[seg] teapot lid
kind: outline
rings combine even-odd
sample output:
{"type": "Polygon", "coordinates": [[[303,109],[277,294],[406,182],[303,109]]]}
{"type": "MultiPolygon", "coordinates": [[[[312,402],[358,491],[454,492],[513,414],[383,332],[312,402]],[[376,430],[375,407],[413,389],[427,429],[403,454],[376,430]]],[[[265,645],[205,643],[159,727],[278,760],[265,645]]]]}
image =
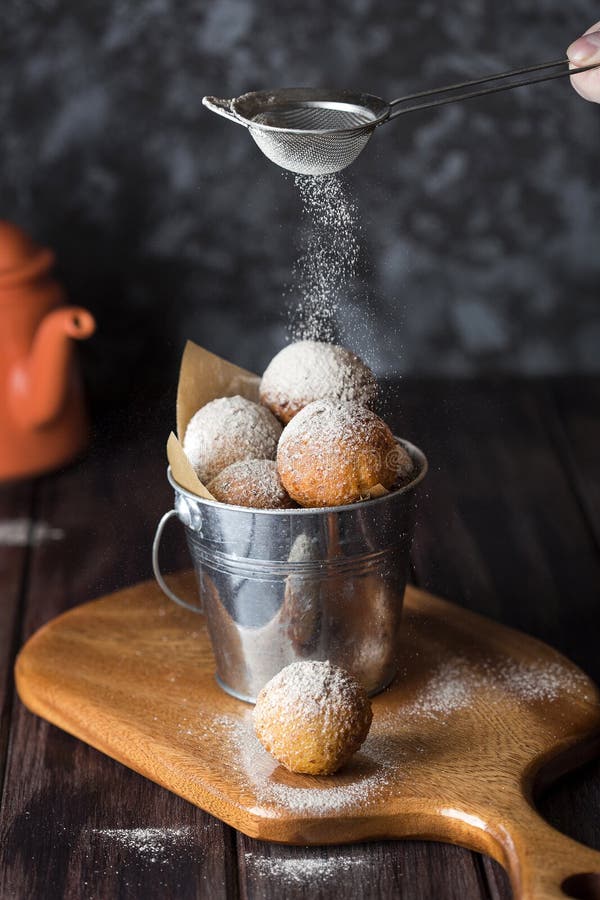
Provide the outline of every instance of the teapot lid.
{"type": "Polygon", "coordinates": [[[17,286],[40,276],[49,271],[54,263],[54,255],[49,249],[38,246],[22,229],[10,222],[0,220],[0,288],[17,286]]]}

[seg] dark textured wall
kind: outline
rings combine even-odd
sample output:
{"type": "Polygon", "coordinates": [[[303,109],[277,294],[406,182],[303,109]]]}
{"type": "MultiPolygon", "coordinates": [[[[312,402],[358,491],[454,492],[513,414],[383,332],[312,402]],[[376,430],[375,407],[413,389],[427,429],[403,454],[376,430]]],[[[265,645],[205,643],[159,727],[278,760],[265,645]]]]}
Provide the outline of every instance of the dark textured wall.
{"type": "MultiPolygon", "coordinates": [[[[99,319],[100,331],[86,355],[98,391],[110,391],[115,366],[127,359],[129,378],[169,377],[186,335],[251,367],[261,367],[285,339],[285,288],[296,253],[300,206],[293,182],[261,156],[246,133],[200,107],[203,93],[232,96],[249,89],[299,84],[328,84],[365,89],[389,99],[412,90],[562,55],[569,42],[599,17],[597,6],[584,0],[501,3],[467,0],[446,4],[356,0],[352,2],[207,0],[6,0],[0,37],[1,215],[23,225],[58,251],[62,275],[74,301],[89,305],[99,319]]],[[[344,311],[343,332],[380,371],[467,374],[487,370],[546,372],[600,369],[598,152],[600,145],[600,109],[578,98],[565,80],[408,117],[381,128],[345,179],[360,208],[365,279],[344,311]]]]}

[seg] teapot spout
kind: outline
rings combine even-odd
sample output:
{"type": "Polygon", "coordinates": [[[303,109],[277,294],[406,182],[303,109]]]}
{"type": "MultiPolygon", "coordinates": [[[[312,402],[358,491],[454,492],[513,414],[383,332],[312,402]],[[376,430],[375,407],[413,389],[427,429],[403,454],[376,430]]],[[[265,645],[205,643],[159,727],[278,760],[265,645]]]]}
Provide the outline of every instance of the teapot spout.
{"type": "Polygon", "coordinates": [[[81,307],[70,306],[59,308],[47,314],[37,329],[30,352],[26,359],[16,364],[12,373],[10,390],[11,406],[15,418],[25,427],[41,427],[51,422],[60,414],[70,386],[73,345],[72,341],[86,339],[95,331],[96,323],[91,313],[81,307]]]}

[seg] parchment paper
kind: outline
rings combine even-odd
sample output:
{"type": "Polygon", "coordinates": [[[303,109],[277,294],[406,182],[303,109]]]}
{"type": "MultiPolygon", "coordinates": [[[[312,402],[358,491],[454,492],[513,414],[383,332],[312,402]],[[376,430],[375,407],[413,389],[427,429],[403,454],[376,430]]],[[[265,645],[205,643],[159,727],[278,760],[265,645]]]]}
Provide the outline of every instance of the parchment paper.
{"type": "Polygon", "coordinates": [[[177,436],[171,432],[167,444],[167,455],[175,480],[185,489],[200,496],[210,499],[214,498],[197,476],[183,451],[182,442],[189,421],[198,410],[212,400],[222,397],[240,395],[250,400],[258,401],[259,376],[233,364],[188,340],[185,347],[180,368],[177,396],[177,436]]]}

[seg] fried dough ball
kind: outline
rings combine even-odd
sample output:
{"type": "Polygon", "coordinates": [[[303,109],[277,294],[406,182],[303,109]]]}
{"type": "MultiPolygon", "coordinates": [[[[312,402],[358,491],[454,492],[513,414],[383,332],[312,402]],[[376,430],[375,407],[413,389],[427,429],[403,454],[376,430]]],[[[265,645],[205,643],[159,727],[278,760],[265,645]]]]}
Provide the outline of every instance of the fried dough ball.
{"type": "Polygon", "coordinates": [[[275,356],[266,369],[260,384],[260,401],[272,411],[282,422],[287,423],[310,402],[321,399],[356,401],[368,406],[372,405],[377,395],[377,383],[374,375],[358,356],[343,347],[319,341],[304,340],[288,345],[275,356]]]}
{"type": "Polygon", "coordinates": [[[264,459],[253,459],[235,462],[223,469],[207,486],[211,494],[220,502],[258,509],[288,509],[296,506],[283,487],[277,471],[276,461],[264,459]]]}
{"type": "Polygon", "coordinates": [[[275,459],[277,444],[282,431],[280,423],[265,407],[239,396],[218,398],[204,405],[190,420],[185,433],[183,449],[200,480],[206,484],[226,467],[235,462],[248,459],[275,459]]]}
{"type": "Polygon", "coordinates": [[[290,771],[315,775],[331,774],[345,764],[366,739],[372,720],[371,704],[365,691],[356,679],[342,668],[336,667],[327,661],[304,661],[290,664],[272,678],[259,694],[253,715],[254,726],[258,738],[268,752],[290,771]]]}
{"type": "Polygon", "coordinates": [[[303,507],[322,507],[349,504],[368,497],[372,488],[379,484],[388,490],[396,482],[399,455],[407,455],[403,448],[398,444],[387,425],[371,410],[356,402],[346,403],[337,401],[319,400],[307,405],[285,428],[280,439],[277,455],[277,466],[283,484],[289,495],[303,507]]]}

